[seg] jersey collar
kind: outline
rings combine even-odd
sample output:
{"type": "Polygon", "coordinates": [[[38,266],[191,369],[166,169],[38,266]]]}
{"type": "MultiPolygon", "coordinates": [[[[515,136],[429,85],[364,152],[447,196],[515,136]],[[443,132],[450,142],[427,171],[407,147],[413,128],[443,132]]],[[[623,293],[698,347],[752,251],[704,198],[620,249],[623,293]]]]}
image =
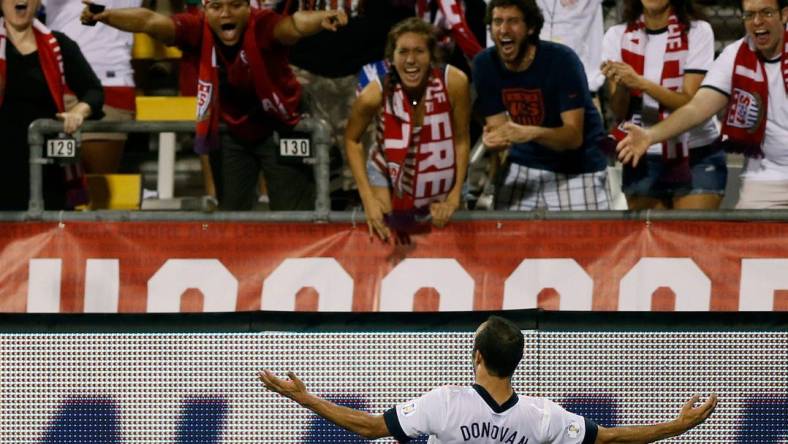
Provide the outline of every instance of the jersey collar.
{"type": "Polygon", "coordinates": [[[479,395],[488,405],[495,413],[502,413],[512,407],[518,402],[518,398],[517,394],[513,392],[512,396],[506,401],[500,405],[495,401],[485,388],[478,384],[473,384],[472,386],[479,395]]]}

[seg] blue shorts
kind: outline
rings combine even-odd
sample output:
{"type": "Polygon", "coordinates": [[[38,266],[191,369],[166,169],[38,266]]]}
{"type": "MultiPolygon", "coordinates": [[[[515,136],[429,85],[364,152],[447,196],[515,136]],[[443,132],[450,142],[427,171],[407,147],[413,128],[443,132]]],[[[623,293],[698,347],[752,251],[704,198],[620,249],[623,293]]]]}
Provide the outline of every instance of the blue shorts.
{"type": "Polygon", "coordinates": [[[625,166],[623,170],[622,191],[627,196],[651,197],[660,199],[677,197],[695,194],[705,194],[724,195],[727,178],[727,169],[725,152],[717,147],[715,144],[691,149],[689,158],[691,173],[691,182],[670,182],[661,180],[665,170],[661,154],[648,154],[642,158],[637,168],[625,166]]]}
{"type": "Polygon", "coordinates": [[[366,167],[366,171],[368,179],[370,186],[375,187],[386,188],[390,188],[390,181],[388,177],[384,173],[380,171],[379,167],[373,162],[370,155],[370,157],[367,161],[366,167]]]}

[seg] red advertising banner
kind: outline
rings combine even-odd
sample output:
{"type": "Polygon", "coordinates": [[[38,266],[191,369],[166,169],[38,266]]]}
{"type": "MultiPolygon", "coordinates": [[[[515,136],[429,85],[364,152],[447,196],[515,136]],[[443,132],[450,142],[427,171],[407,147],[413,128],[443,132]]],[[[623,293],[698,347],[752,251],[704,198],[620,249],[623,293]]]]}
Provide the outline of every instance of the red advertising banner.
{"type": "Polygon", "coordinates": [[[447,228],[416,236],[406,245],[390,245],[369,237],[366,225],[287,223],[118,222],[0,223],[0,312],[150,312],[275,310],[290,311],[442,311],[516,309],[540,307],[548,310],[645,311],[788,311],[788,224],[763,222],[521,221],[452,222],[447,228]]]}

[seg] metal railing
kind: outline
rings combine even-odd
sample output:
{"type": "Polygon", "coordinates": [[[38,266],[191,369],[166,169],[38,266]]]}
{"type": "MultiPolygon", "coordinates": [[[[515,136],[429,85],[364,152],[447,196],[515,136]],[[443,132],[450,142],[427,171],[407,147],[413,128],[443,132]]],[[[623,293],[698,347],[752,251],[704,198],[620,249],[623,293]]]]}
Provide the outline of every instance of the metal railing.
{"type": "MultiPolygon", "coordinates": [[[[99,210],[101,211],[41,211],[36,213],[26,212],[0,212],[0,222],[24,222],[29,221],[62,223],[71,222],[198,222],[206,224],[224,222],[297,223],[346,223],[367,228],[363,211],[322,212],[314,211],[248,211],[240,212],[156,211],[99,210]]],[[[505,223],[509,221],[618,221],[623,220],[640,221],[646,224],[662,221],[688,221],[763,222],[788,222],[788,210],[644,210],[638,211],[458,211],[451,219],[455,222],[481,221],[505,223]]]]}
{"type": "MultiPolygon", "coordinates": [[[[321,119],[305,116],[295,130],[310,133],[315,151],[313,165],[316,184],[315,211],[276,211],[218,212],[182,211],[79,211],[75,212],[57,211],[44,211],[42,176],[42,165],[50,162],[43,155],[44,135],[62,132],[63,122],[47,119],[36,120],[29,126],[28,139],[30,146],[30,200],[27,212],[0,212],[0,221],[169,221],[236,222],[326,222],[365,224],[364,212],[358,211],[332,212],[330,203],[329,174],[329,150],[332,139],[329,125],[321,119]]],[[[505,211],[458,211],[452,220],[459,221],[556,220],[638,220],[646,222],[668,220],[729,221],[745,222],[750,221],[788,221],[788,210],[655,210],[633,211],[552,211],[537,210],[529,212],[505,211]]],[[[118,122],[88,121],[82,127],[83,131],[137,133],[192,132],[194,128],[194,121],[170,122],[118,122]]]]}
{"type": "MultiPolygon", "coordinates": [[[[315,207],[313,220],[325,220],[330,210],[330,170],[329,151],[332,143],[331,128],[324,120],[305,115],[294,130],[310,134],[314,155],[314,159],[305,159],[306,163],[312,163],[315,178],[316,194],[315,207]]],[[[38,119],[31,123],[28,130],[30,181],[30,196],[28,208],[28,218],[37,219],[44,211],[42,166],[53,161],[43,155],[44,151],[45,135],[63,132],[63,122],[50,119],[38,119]]],[[[80,130],[87,132],[148,133],[177,132],[193,132],[195,127],[194,121],[151,121],[147,122],[131,121],[120,122],[98,121],[86,121],[80,130]]],[[[226,127],[222,124],[220,131],[226,131],[226,127]]]]}

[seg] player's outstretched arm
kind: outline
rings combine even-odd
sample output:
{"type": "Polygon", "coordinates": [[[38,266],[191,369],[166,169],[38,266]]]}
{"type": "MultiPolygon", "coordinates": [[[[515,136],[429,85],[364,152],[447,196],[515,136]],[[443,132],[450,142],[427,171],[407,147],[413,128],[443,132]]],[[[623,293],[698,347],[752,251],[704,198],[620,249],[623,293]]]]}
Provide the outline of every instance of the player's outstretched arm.
{"type": "Polygon", "coordinates": [[[684,404],[677,418],[668,422],[645,426],[621,427],[607,428],[599,427],[595,444],[608,444],[619,443],[624,444],[649,443],[680,435],[705,421],[713,412],[717,404],[717,394],[712,394],[704,403],[696,407],[700,396],[694,396],[684,404]]]}
{"type": "Polygon", "coordinates": [[[339,426],[368,439],[375,439],[391,435],[386,425],[382,415],[372,415],[361,411],[338,405],[318,397],[308,392],[303,382],[292,372],[287,373],[289,380],[280,379],[268,370],[263,370],[257,375],[267,389],[291,399],[329,421],[333,422],[339,426]]]}

